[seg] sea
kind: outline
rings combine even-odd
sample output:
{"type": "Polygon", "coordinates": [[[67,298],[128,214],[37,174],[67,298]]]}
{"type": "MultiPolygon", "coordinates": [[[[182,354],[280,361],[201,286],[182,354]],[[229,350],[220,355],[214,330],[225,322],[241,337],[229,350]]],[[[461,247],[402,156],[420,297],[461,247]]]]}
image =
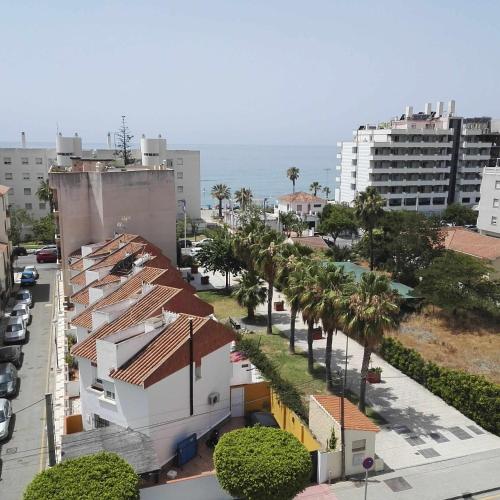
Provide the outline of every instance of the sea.
{"type": "MultiPolygon", "coordinates": [[[[300,169],[295,191],[309,191],[310,184],[315,181],[319,182],[323,187],[327,185],[331,188],[330,199],[333,199],[335,191],[336,163],[336,146],[323,145],[315,146],[271,145],[243,145],[169,144],[168,149],[194,149],[200,151],[201,182],[201,198],[203,207],[213,206],[217,203],[210,195],[212,186],[221,183],[228,185],[232,193],[242,187],[250,188],[256,201],[266,198],[271,202],[281,195],[292,192],[292,184],[286,175],[287,169],[293,166],[300,169]]],[[[53,143],[28,143],[28,147],[54,147],[53,143]]],[[[84,149],[107,147],[103,144],[96,144],[84,143],[84,149]]],[[[19,147],[19,143],[0,142],[0,147],[19,147]]]]}

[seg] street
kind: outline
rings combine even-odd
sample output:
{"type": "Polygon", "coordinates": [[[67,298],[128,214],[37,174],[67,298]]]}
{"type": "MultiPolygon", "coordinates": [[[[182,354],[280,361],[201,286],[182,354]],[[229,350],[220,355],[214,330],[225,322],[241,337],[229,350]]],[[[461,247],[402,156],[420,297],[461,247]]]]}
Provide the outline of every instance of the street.
{"type": "MultiPolygon", "coordinates": [[[[26,265],[36,265],[40,275],[38,282],[35,286],[29,288],[33,294],[32,321],[28,328],[28,340],[23,346],[23,362],[19,370],[20,384],[19,394],[12,400],[13,416],[11,423],[11,437],[0,444],[0,496],[3,500],[20,499],[26,486],[45,464],[46,460],[45,406],[44,397],[45,393],[50,391],[49,384],[50,365],[49,354],[55,349],[50,345],[53,308],[52,303],[57,264],[36,264],[33,255],[18,258],[15,264],[16,268],[21,268],[26,265]]],[[[1,342],[3,345],[3,335],[4,327],[2,324],[1,342]]]]}

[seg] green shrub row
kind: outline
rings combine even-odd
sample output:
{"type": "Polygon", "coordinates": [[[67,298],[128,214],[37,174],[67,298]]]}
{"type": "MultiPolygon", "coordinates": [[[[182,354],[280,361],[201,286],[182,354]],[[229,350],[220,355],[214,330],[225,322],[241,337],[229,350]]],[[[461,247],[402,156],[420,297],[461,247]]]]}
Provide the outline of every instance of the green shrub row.
{"type": "Polygon", "coordinates": [[[472,374],[439,366],[432,362],[427,361],[415,350],[404,346],[398,340],[391,338],[385,338],[381,345],[380,353],[385,360],[398,369],[415,380],[436,395],[487,430],[500,436],[500,385],[491,382],[482,376],[472,374]]]}
{"type": "Polygon", "coordinates": [[[240,339],[237,344],[237,349],[245,354],[258,369],[266,379],[268,379],[271,386],[277,393],[281,402],[293,411],[306,423],[308,422],[308,412],[302,399],[301,395],[294,385],[280,376],[278,369],[260,349],[257,342],[253,339],[246,337],[240,339]]]}

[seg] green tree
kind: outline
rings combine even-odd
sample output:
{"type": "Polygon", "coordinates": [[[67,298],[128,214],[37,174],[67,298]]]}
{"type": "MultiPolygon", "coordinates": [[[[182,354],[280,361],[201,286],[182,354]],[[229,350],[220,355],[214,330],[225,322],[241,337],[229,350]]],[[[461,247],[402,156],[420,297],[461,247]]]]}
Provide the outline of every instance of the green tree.
{"type": "Polygon", "coordinates": [[[120,127],[118,131],[115,135],[116,145],[116,155],[122,159],[125,166],[129,165],[134,163],[134,159],[132,153],[131,146],[131,142],[134,136],[130,132],[126,122],[126,115],[121,115],[122,122],[120,127]]]}
{"type": "Polygon", "coordinates": [[[33,222],[33,218],[32,217],[27,210],[19,208],[10,208],[10,222],[9,239],[12,241],[13,245],[18,245],[21,240],[22,231],[25,226],[32,226],[33,222]]]}
{"type": "Polygon", "coordinates": [[[49,203],[50,213],[52,213],[54,206],[53,190],[50,187],[48,179],[46,180],[41,180],[38,188],[36,194],[40,201],[49,203]]]}
{"type": "Polygon", "coordinates": [[[23,495],[24,500],[93,500],[97,499],[106,500],[132,500],[139,499],[139,491],[138,487],[139,479],[130,465],[116,454],[107,452],[101,452],[96,454],[84,456],[74,459],[64,461],[37,474],[27,487],[23,495]]]}
{"type": "Polygon", "coordinates": [[[239,429],[223,434],[214,450],[214,464],[217,478],[223,489],[227,491],[231,496],[248,500],[291,500],[307,486],[312,471],[312,467],[310,455],[306,448],[291,433],[278,429],[260,426],[239,429]]]}
{"type": "Polygon", "coordinates": [[[328,186],[324,186],[322,190],[325,194],[327,202],[329,200],[329,196],[331,192],[331,190],[328,186]]]}
{"type": "Polygon", "coordinates": [[[309,190],[314,194],[312,195],[317,196],[317,192],[322,188],[321,184],[317,181],[313,181],[315,182],[312,182],[309,188],[309,190]]]}
{"type": "Polygon", "coordinates": [[[288,167],[286,174],[292,183],[293,187],[293,194],[295,191],[295,185],[296,181],[299,177],[300,170],[296,167],[290,167],[289,169],[288,167]]]}
{"type": "Polygon", "coordinates": [[[371,272],[363,274],[360,281],[356,287],[356,292],[351,295],[345,312],[341,318],[346,333],[353,336],[363,345],[364,349],[361,370],[361,378],[359,396],[359,408],[364,414],[365,410],[366,381],[371,355],[375,348],[382,340],[385,332],[396,326],[399,309],[399,303],[398,294],[391,289],[389,279],[385,276],[371,272]]]}
{"type": "Polygon", "coordinates": [[[223,206],[222,203],[224,199],[229,199],[231,195],[230,189],[227,185],[223,184],[217,184],[212,187],[211,193],[212,197],[218,200],[219,219],[223,217],[222,210],[223,206]]]}
{"type": "Polygon", "coordinates": [[[255,310],[257,306],[264,303],[267,295],[265,286],[257,274],[252,271],[244,271],[239,279],[239,287],[234,291],[233,295],[236,299],[239,305],[247,308],[247,316],[249,320],[255,320],[255,310]]]}
{"type": "Polygon", "coordinates": [[[235,255],[232,240],[232,236],[226,226],[218,227],[211,232],[212,239],[203,245],[196,255],[196,260],[204,267],[206,271],[217,272],[222,272],[225,276],[225,287],[227,292],[229,289],[229,278],[230,274],[236,275],[241,270],[241,260],[235,255]]]}
{"type": "Polygon", "coordinates": [[[54,220],[52,213],[33,222],[32,227],[33,232],[36,239],[42,241],[46,243],[50,243],[54,242],[55,238],[56,226],[54,220]]]}
{"type": "Polygon", "coordinates": [[[384,201],[374,187],[370,186],[363,192],[357,194],[354,203],[355,214],[362,226],[368,232],[370,263],[370,270],[373,270],[374,264],[373,231],[383,215],[383,211],[384,201]]]}
{"type": "Polygon", "coordinates": [[[242,210],[246,210],[246,208],[251,204],[253,197],[253,196],[252,192],[250,188],[245,188],[243,187],[236,191],[235,192],[235,199],[236,201],[240,206],[242,210]]]}
{"type": "Polygon", "coordinates": [[[452,203],[445,209],[442,215],[442,220],[455,226],[475,225],[477,221],[477,212],[470,208],[466,206],[459,203],[452,203]]]}
{"type": "Polygon", "coordinates": [[[319,231],[331,236],[334,244],[341,233],[349,231],[354,233],[357,229],[357,223],[355,218],[354,209],[346,204],[328,204],[323,209],[319,217],[320,221],[319,227],[319,231]]]}
{"type": "Polygon", "coordinates": [[[283,232],[290,238],[291,233],[294,229],[295,226],[299,220],[298,216],[292,212],[279,212],[279,222],[281,226],[283,232]]]}

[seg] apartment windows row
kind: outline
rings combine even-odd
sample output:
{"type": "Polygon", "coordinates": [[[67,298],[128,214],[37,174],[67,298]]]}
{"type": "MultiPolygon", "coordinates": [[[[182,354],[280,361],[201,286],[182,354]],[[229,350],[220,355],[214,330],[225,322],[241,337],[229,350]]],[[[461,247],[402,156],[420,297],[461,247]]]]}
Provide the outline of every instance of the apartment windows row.
{"type": "Polygon", "coordinates": [[[427,142],[432,143],[447,142],[451,142],[453,136],[442,135],[436,136],[438,135],[396,135],[394,134],[390,136],[392,141],[393,142],[427,142]]]}
{"type": "Polygon", "coordinates": [[[400,160],[398,161],[391,161],[387,160],[383,161],[377,160],[370,160],[370,166],[374,168],[387,169],[406,169],[439,168],[450,168],[452,162],[445,160],[428,160],[424,161],[412,160],[400,160]]]}
{"type": "MultiPolygon", "coordinates": [[[[5,180],[14,180],[14,173],[10,172],[6,172],[4,175],[5,180]]],[[[23,172],[22,175],[22,179],[25,180],[30,180],[31,178],[31,173],[27,172],[23,172]]],[[[44,174],[40,172],[35,175],[37,180],[44,180],[45,178],[44,174]]]]}
{"type": "Polygon", "coordinates": [[[391,194],[411,194],[422,193],[426,194],[435,193],[448,193],[448,185],[434,186],[430,185],[428,186],[377,186],[376,188],[380,195],[391,194]]]}
{"type": "Polygon", "coordinates": [[[388,206],[391,207],[402,207],[400,206],[411,207],[422,206],[431,206],[429,205],[438,206],[444,206],[446,203],[446,197],[432,197],[434,198],[426,197],[413,198],[404,198],[406,199],[398,198],[392,198],[388,200],[388,206]]]}
{"type": "MultiPolygon", "coordinates": [[[[12,157],[3,157],[3,163],[4,165],[8,165],[12,164],[12,157]]],[[[21,157],[21,164],[24,165],[29,165],[30,163],[29,158],[27,157],[21,157]]],[[[43,158],[39,157],[36,157],[35,160],[34,164],[37,165],[43,165],[43,158]]]]}
{"type": "Polygon", "coordinates": [[[378,155],[387,156],[391,155],[400,156],[419,155],[430,156],[443,156],[451,154],[451,150],[447,148],[440,148],[438,149],[434,148],[430,149],[424,148],[374,148],[373,154],[378,155]]]}
{"type": "Polygon", "coordinates": [[[407,181],[449,181],[449,173],[438,173],[436,174],[428,173],[421,174],[415,173],[413,174],[370,174],[369,179],[374,182],[381,182],[394,181],[398,182],[407,181]]]}
{"type": "Polygon", "coordinates": [[[462,197],[461,200],[462,203],[467,204],[474,203],[473,199],[474,200],[475,198],[475,203],[479,203],[480,199],[480,197],[470,198],[472,197],[462,197]]]}
{"type": "MultiPolygon", "coordinates": [[[[25,203],[24,205],[24,209],[28,211],[30,211],[34,209],[33,203],[25,203]]],[[[46,210],[47,206],[46,203],[42,202],[41,201],[38,205],[38,209],[41,210],[46,210]]],[[[20,207],[17,204],[13,203],[12,202],[12,206],[16,207],[20,207]]]]}

